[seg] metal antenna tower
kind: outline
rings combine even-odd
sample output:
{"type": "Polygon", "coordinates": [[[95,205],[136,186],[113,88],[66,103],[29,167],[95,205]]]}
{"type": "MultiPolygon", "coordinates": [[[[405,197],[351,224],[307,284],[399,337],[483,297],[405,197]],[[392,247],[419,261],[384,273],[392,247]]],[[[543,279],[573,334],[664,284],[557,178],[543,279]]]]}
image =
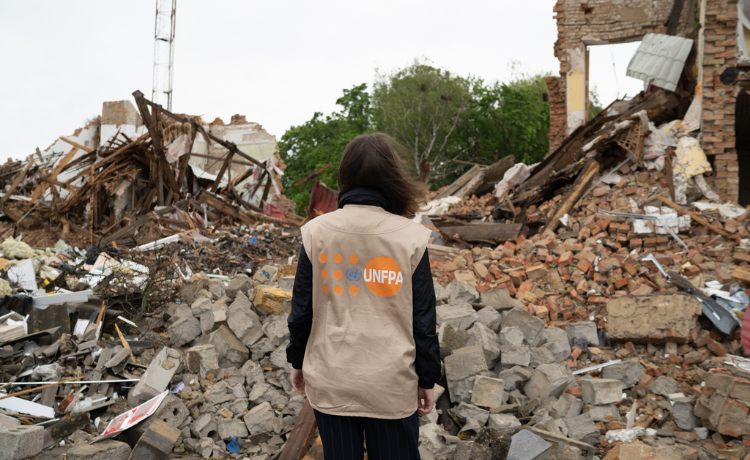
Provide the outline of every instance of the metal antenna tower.
{"type": "Polygon", "coordinates": [[[176,7],[176,0],[156,0],[155,38],[154,47],[154,60],[152,90],[152,101],[171,111],[172,107],[172,93],[174,48],[176,7]]]}

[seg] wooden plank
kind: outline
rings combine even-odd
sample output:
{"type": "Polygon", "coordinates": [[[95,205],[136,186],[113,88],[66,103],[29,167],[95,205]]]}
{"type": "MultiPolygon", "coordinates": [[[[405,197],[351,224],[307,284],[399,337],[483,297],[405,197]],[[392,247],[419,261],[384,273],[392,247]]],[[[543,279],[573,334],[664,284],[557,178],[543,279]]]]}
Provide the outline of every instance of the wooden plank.
{"type": "Polygon", "coordinates": [[[732,274],[733,279],[741,281],[750,283],[750,268],[741,266],[737,266],[732,274]]]}
{"type": "Polygon", "coordinates": [[[234,154],[233,150],[228,152],[223,163],[212,186],[211,190],[215,192],[219,188],[221,180],[223,176],[229,167],[232,161],[234,154]]]}
{"type": "Polygon", "coordinates": [[[583,193],[599,171],[599,162],[591,160],[587,168],[583,171],[579,177],[580,179],[560,205],[548,224],[544,232],[553,233],[560,224],[560,218],[567,214],[578,201],[583,193]]]}
{"type": "Polygon", "coordinates": [[[324,454],[322,442],[322,439],[319,435],[305,456],[302,460],[324,460],[324,454]]]}
{"type": "Polygon", "coordinates": [[[705,227],[728,239],[733,239],[732,235],[712,224],[704,217],[694,212],[688,210],[666,198],[658,195],[655,198],[659,200],[679,213],[689,215],[694,220],[705,227]]]}
{"type": "MultiPolygon", "coordinates": [[[[71,160],[80,149],[77,147],[73,147],[70,152],[67,153],[63,159],[59,161],[55,167],[47,177],[51,179],[56,179],[57,177],[63,169],[71,160]]],[[[34,190],[31,196],[32,201],[38,200],[42,194],[49,186],[49,185],[43,182],[34,190]]]]}
{"type": "Polygon", "coordinates": [[[665,21],[666,29],[665,34],[674,36],[676,34],[680,16],[683,8],[684,0],[674,0],[674,2],[668,18],[666,22],[665,21]]]}
{"type": "Polygon", "coordinates": [[[316,423],[313,410],[308,401],[306,400],[303,406],[284,447],[279,457],[279,460],[300,460],[304,457],[309,448],[317,426],[316,423]]]}
{"type": "Polygon", "coordinates": [[[483,168],[479,166],[474,166],[465,173],[434,198],[436,200],[449,196],[451,196],[458,191],[473,179],[483,168]]]}
{"type": "Polygon", "coordinates": [[[12,184],[9,190],[8,190],[0,201],[1,204],[4,204],[16,190],[20,183],[26,176],[28,172],[35,163],[35,160],[32,158],[24,169],[24,170],[19,173],[12,184]]]}
{"type": "Polygon", "coordinates": [[[495,188],[496,183],[502,180],[506,171],[515,165],[515,158],[511,153],[497,162],[489,166],[484,172],[484,182],[472,192],[477,195],[477,196],[492,192],[495,188]]]}
{"type": "MultiPolygon", "coordinates": [[[[208,159],[215,160],[224,160],[227,156],[221,157],[212,156],[204,154],[191,153],[184,156],[191,156],[208,159]]],[[[248,166],[255,166],[254,164],[248,161],[237,159],[232,159],[231,162],[232,164],[236,164],[248,166]]]]}
{"type": "Polygon", "coordinates": [[[80,191],[80,187],[78,187],[64,183],[54,179],[51,179],[47,177],[46,176],[43,180],[43,181],[48,183],[51,185],[55,185],[68,190],[72,192],[76,192],[80,191]]]}
{"type": "Polygon", "coordinates": [[[59,138],[67,143],[68,143],[73,146],[88,153],[94,152],[92,151],[94,150],[90,148],[68,139],[64,137],[59,138]]]}
{"type": "Polygon", "coordinates": [[[523,226],[521,223],[512,224],[496,223],[484,223],[480,224],[461,226],[439,227],[439,231],[453,237],[457,235],[459,239],[466,241],[484,241],[488,240],[497,241],[502,241],[513,240],[519,237],[523,226]]]}
{"type": "Polygon", "coordinates": [[[203,189],[196,199],[216,208],[220,213],[223,213],[240,220],[253,226],[256,222],[248,216],[238,210],[212,194],[204,190],[203,189]]]}

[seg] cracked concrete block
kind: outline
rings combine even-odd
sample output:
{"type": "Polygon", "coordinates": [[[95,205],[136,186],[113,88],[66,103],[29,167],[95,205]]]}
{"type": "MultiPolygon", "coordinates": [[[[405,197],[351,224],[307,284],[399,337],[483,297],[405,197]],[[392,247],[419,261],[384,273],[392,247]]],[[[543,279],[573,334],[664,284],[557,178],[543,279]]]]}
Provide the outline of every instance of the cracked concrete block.
{"type": "Polygon", "coordinates": [[[44,443],[44,428],[40,426],[33,426],[21,425],[16,427],[5,428],[0,430],[0,460],[20,460],[35,456],[42,451],[44,443]]]}
{"type": "Polygon", "coordinates": [[[88,444],[76,445],[66,452],[66,460],[127,460],[131,452],[131,448],[128,444],[114,440],[109,439],[93,444],[88,444]]]}
{"type": "Polygon", "coordinates": [[[506,397],[504,388],[506,383],[500,379],[483,376],[476,377],[471,397],[471,403],[480,406],[490,408],[499,406],[505,403],[506,397]]]}
{"type": "Polygon", "coordinates": [[[547,328],[542,331],[542,335],[545,342],[544,348],[548,349],[555,361],[563,361],[569,358],[571,353],[571,349],[568,337],[566,331],[556,327],[550,327],[552,328],[547,328]]]}
{"type": "Polygon", "coordinates": [[[602,371],[602,378],[619,380],[623,383],[623,388],[630,388],[636,385],[644,376],[644,367],[636,360],[628,360],[630,361],[625,361],[605,367],[602,371]]]}
{"type": "Polygon", "coordinates": [[[582,394],[582,399],[585,404],[604,405],[617,403],[622,400],[623,391],[622,382],[618,380],[610,379],[595,379],[585,379],[581,380],[582,394]]]}
{"type": "Polygon", "coordinates": [[[514,366],[513,368],[502,370],[497,377],[505,382],[505,389],[507,392],[521,388],[526,381],[531,377],[532,371],[522,366],[514,366]]]}
{"type": "Polygon", "coordinates": [[[498,289],[482,291],[479,293],[480,297],[480,303],[487,306],[490,306],[497,310],[508,310],[519,307],[522,308],[524,304],[510,296],[508,289],[502,288],[504,289],[498,289]]]}
{"type": "Polygon", "coordinates": [[[191,310],[185,306],[180,306],[175,310],[175,315],[171,317],[167,328],[167,332],[172,343],[175,347],[181,347],[197,338],[201,333],[201,326],[199,320],[193,316],[191,310]]]}
{"type": "Polygon", "coordinates": [[[174,445],[177,441],[181,434],[180,430],[161,420],[157,420],[148,428],[133,449],[128,460],[159,460],[166,459],[170,454],[174,445]]]}
{"type": "Polygon", "coordinates": [[[489,328],[480,322],[476,322],[468,332],[468,337],[466,342],[466,346],[479,346],[482,348],[487,364],[488,369],[493,368],[499,359],[501,350],[500,338],[489,328]]]}
{"type": "Polygon", "coordinates": [[[267,286],[257,286],[255,292],[255,296],[253,300],[254,306],[259,310],[266,313],[277,315],[290,312],[286,301],[292,299],[292,292],[286,291],[278,288],[267,286]]]}
{"type": "Polygon", "coordinates": [[[244,438],[248,436],[248,431],[244,422],[239,419],[220,419],[218,422],[218,432],[219,436],[222,440],[227,441],[236,438],[244,438]]]}
{"type": "Polygon", "coordinates": [[[520,347],[524,346],[523,342],[525,338],[523,332],[520,328],[513,326],[503,327],[499,334],[501,345],[507,346],[520,347]]]}
{"type": "Polygon", "coordinates": [[[625,296],[613,299],[607,303],[608,323],[608,333],[611,340],[656,343],[670,342],[683,343],[696,339],[699,328],[698,319],[702,313],[702,303],[692,296],[684,293],[658,293],[646,296],[625,296]]]}
{"type": "Polygon", "coordinates": [[[131,391],[131,396],[139,400],[144,401],[155,397],[164,391],[168,386],[181,363],[182,354],[179,350],[172,348],[164,347],[153,359],[137,384],[131,391]]]}
{"type": "Polygon", "coordinates": [[[601,436],[598,428],[589,414],[581,414],[581,415],[571,418],[565,420],[566,427],[568,428],[568,437],[578,441],[593,445],[599,444],[601,440],[601,436]]]}
{"type": "Polygon", "coordinates": [[[533,371],[529,380],[524,387],[524,392],[530,399],[539,398],[541,402],[548,397],[553,396],[559,398],[562,392],[567,388],[569,384],[575,381],[573,377],[572,373],[565,363],[543,364],[533,371]]]}
{"type": "Polygon", "coordinates": [[[529,366],[531,354],[529,345],[523,345],[519,347],[509,345],[502,345],[500,349],[500,364],[503,369],[511,368],[515,366],[520,366],[525,367],[529,366]]]}
{"type": "Polygon", "coordinates": [[[500,332],[502,320],[502,315],[494,308],[490,306],[487,306],[476,312],[477,317],[479,322],[483,324],[496,333],[500,332]]]}
{"type": "Polygon", "coordinates": [[[542,339],[541,332],[544,329],[545,325],[544,321],[530,314],[524,310],[511,310],[505,314],[502,324],[502,328],[510,327],[514,326],[520,328],[524,335],[525,341],[529,346],[535,347],[539,345],[542,339]]]}
{"type": "Polygon", "coordinates": [[[436,317],[438,326],[448,323],[454,328],[460,330],[467,330],[478,320],[478,316],[471,305],[467,303],[459,303],[455,304],[436,306],[436,317]]]}
{"type": "Polygon", "coordinates": [[[244,416],[243,420],[250,435],[253,435],[258,433],[269,432],[280,430],[282,426],[282,422],[281,418],[277,417],[272,410],[271,406],[268,402],[264,402],[253,408],[244,416]]]}
{"type": "Polygon", "coordinates": [[[460,420],[464,421],[472,419],[483,425],[487,422],[490,412],[475,405],[463,402],[462,402],[450,411],[460,420]]]}
{"type": "Polygon", "coordinates": [[[234,367],[237,368],[243,365],[248,359],[250,354],[247,348],[234,334],[229,328],[223,326],[209,335],[209,342],[216,347],[217,354],[219,359],[219,363],[222,368],[234,367]]]}
{"type": "Polygon", "coordinates": [[[252,281],[247,275],[243,274],[238,274],[230,281],[229,285],[225,288],[225,292],[227,296],[231,301],[235,300],[237,294],[241,292],[248,292],[253,286],[252,281]]]}
{"type": "Polygon", "coordinates": [[[513,435],[509,452],[506,460],[546,460],[549,458],[552,445],[539,436],[528,430],[524,429],[513,435]]]}
{"type": "Polygon", "coordinates": [[[491,414],[488,419],[487,427],[497,430],[506,435],[511,436],[520,430],[522,425],[518,419],[514,415],[508,414],[491,414]]]}
{"type": "Polygon", "coordinates": [[[469,336],[467,331],[454,328],[452,325],[446,322],[446,323],[441,324],[437,331],[440,348],[441,358],[450,355],[455,350],[465,347],[469,336]]]}
{"type": "Polygon", "coordinates": [[[463,283],[457,280],[454,280],[445,287],[448,292],[448,299],[450,304],[467,302],[468,303],[476,303],[479,299],[479,295],[473,285],[468,283],[463,283]]]}
{"type": "Polygon", "coordinates": [[[227,317],[227,324],[231,330],[242,343],[247,347],[252,346],[262,338],[264,334],[259,316],[252,310],[252,305],[248,298],[242,292],[238,292],[233,303],[231,304],[226,313],[227,317]]]}
{"type": "Polygon", "coordinates": [[[676,425],[681,429],[687,431],[692,431],[698,424],[698,419],[694,414],[694,399],[689,397],[683,397],[681,398],[676,398],[672,400],[672,417],[676,425]]]}
{"type": "Polygon", "coordinates": [[[466,347],[454,351],[453,354],[445,358],[444,362],[449,394],[453,403],[465,402],[469,402],[474,383],[474,377],[478,375],[487,375],[488,370],[483,350],[478,346],[466,347]]]}
{"type": "Polygon", "coordinates": [[[593,322],[585,321],[583,322],[569,323],[565,325],[565,331],[568,337],[569,342],[576,344],[581,343],[587,345],[599,346],[597,325],[593,322]]]}

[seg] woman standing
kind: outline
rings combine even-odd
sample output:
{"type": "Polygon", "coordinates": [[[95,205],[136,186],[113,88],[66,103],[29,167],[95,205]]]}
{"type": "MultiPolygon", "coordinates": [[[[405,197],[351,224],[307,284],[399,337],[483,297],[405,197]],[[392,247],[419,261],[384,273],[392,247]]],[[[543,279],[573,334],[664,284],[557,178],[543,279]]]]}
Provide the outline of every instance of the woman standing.
{"type": "Polygon", "coordinates": [[[338,173],[339,207],[337,211],[318,217],[302,227],[302,246],[294,287],[291,313],[288,320],[290,335],[287,357],[293,368],[292,383],[296,391],[307,395],[316,417],[326,459],[363,459],[365,439],[369,459],[418,459],[418,417],[430,412],[434,403],[433,388],[441,374],[436,326],[434,289],[426,246],[431,231],[407,218],[417,212],[427,188],[413,181],[405,170],[401,158],[404,149],[387,134],[376,133],[355,137],[344,150],[338,173]]]}

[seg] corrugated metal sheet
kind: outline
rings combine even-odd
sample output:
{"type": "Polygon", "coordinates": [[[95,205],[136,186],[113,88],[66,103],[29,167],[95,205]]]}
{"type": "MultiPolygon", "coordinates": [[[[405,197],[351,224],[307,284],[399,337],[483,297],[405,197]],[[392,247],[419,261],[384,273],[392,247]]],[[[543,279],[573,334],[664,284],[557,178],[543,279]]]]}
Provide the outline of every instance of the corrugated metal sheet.
{"type": "Polygon", "coordinates": [[[667,90],[674,91],[693,45],[693,40],[679,37],[650,33],[645,35],[639,47],[629,63],[626,75],[646,82],[651,81],[656,86],[667,90]]]}

